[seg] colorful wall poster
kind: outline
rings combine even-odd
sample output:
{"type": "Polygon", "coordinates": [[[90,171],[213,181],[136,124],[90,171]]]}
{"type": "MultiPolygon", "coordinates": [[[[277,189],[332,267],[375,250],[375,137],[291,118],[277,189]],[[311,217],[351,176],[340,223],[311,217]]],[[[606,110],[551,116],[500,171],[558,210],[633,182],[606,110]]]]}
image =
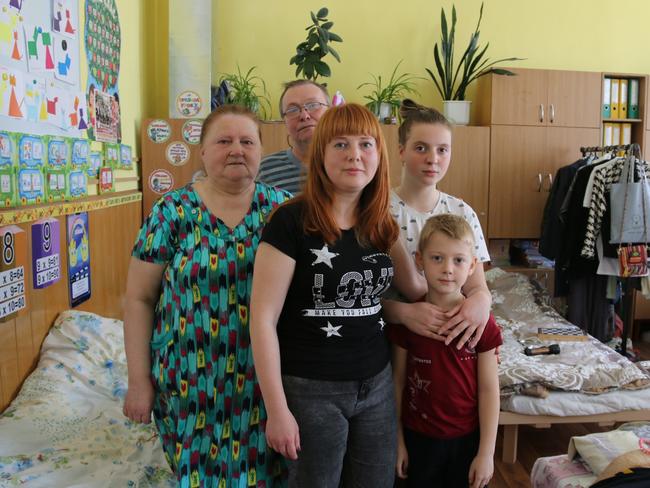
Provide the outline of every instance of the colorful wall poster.
{"type": "Polygon", "coordinates": [[[88,212],[80,213],[66,216],[67,231],[68,270],[70,302],[72,308],[89,299],[91,295],[91,276],[90,261],[88,212]]]}
{"type": "Polygon", "coordinates": [[[91,177],[97,177],[99,173],[99,169],[102,167],[103,163],[102,153],[98,151],[91,151],[89,157],[89,163],[87,171],[87,175],[91,177]]]}
{"type": "Polygon", "coordinates": [[[100,194],[114,191],[114,185],[113,168],[105,166],[100,168],[99,173],[99,190],[100,194]]]}
{"type": "Polygon", "coordinates": [[[60,239],[60,227],[58,219],[54,218],[40,219],[31,225],[32,241],[32,261],[33,287],[36,289],[44,288],[60,280],[61,274],[60,239]]]}
{"type": "Polygon", "coordinates": [[[201,120],[189,120],[183,124],[182,131],[182,135],[184,140],[189,144],[196,145],[200,143],[200,138],[203,124],[201,120]]]}
{"type": "Polygon", "coordinates": [[[88,191],[87,187],[88,181],[87,171],[89,166],[89,159],[90,147],[89,142],[85,139],[73,139],[71,142],[71,171],[68,176],[68,185],[71,198],[79,198],[87,195],[88,191]]]}
{"type": "Polygon", "coordinates": [[[0,228],[0,251],[2,255],[0,262],[0,321],[5,321],[16,316],[22,310],[26,308],[25,270],[27,269],[27,250],[26,233],[18,226],[13,225],[0,228]]]}
{"type": "Polygon", "coordinates": [[[18,203],[25,205],[41,203],[45,200],[45,187],[44,183],[45,179],[44,172],[45,159],[44,140],[39,136],[17,134],[16,136],[18,143],[18,175],[17,179],[18,193],[18,203]]]}
{"type": "Polygon", "coordinates": [[[51,71],[55,69],[54,60],[52,35],[50,31],[46,26],[37,24],[32,24],[24,23],[24,31],[27,48],[27,56],[29,72],[38,72],[51,71]]]}
{"type": "Polygon", "coordinates": [[[46,187],[46,197],[48,202],[53,202],[65,200],[69,195],[68,175],[70,171],[70,148],[68,140],[60,137],[47,137],[47,158],[45,167],[46,187]]]}
{"type": "Polygon", "coordinates": [[[54,58],[54,76],[61,81],[74,85],[79,83],[80,70],[79,61],[79,52],[75,49],[76,45],[68,38],[60,35],[53,34],[54,58]]]}
{"type": "Polygon", "coordinates": [[[115,0],[86,0],[85,17],[85,39],[86,57],[88,61],[87,96],[90,120],[88,134],[91,139],[101,140],[109,142],[121,142],[118,82],[120,64],[121,32],[117,8],[115,0]],[[112,114],[107,110],[109,97],[113,100],[112,114]],[[99,110],[95,105],[98,101],[103,105],[99,110]],[[97,119],[98,114],[102,114],[102,120],[97,119]],[[114,130],[106,130],[110,127],[116,126],[114,130]],[[103,96],[97,96],[97,92],[102,92],[103,96]],[[101,129],[99,135],[96,129],[101,129]]]}
{"type": "Polygon", "coordinates": [[[88,191],[87,187],[88,183],[87,173],[83,170],[71,170],[67,176],[67,180],[69,192],[69,196],[74,199],[83,197],[88,195],[88,191]]]}
{"type": "Polygon", "coordinates": [[[133,167],[132,153],[131,146],[122,144],[120,144],[119,161],[119,169],[132,169],[133,167]]]}
{"type": "Polygon", "coordinates": [[[190,157],[190,150],[188,146],[183,142],[178,141],[174,141],[166,147],[166,158],[169,163],[174,166],[181,166],[185,164],[189,161],[190,157]]]}
{"type": "Polygon", "coordinates": [[[104,165],[113,168],[118,168],[119,164],[119,158],[120,148],[119,144],[106,143],[103,145],[104,153],[104,165]]]}
{"type": "Polygon", "coordinates": [[[24,74],[21,70],[0,66],[0,115],[7,116],[18,119],[23,119],[25,115],[23,106],[25,94],[24,74]]]}
{"type": "Polygon", "coordinates": [[[19,66],[23,65],[25,58],[25,43],[23,19],[18,10],[7,8],[2,1],[0,11],[0,58],[4,62],[9,62],[19,66]]]}
{"type": "Polygon", "coordinates": [[[169,123],[165,120],[161,119],[155,119],[150,122],[147,128],[147,134],[150,140],[155,143],[160,143],[164,142],[168,140],[171,134],[171,127],[169,123]]]}
{"type": "Polygon", "coordinates": [[[148,179],[149,188],[154,192],[158,194],[163,194],[172,189],[173,188],[174,180],[172,174],[168,171],[164,169],[157,169],[152,171],[148,179]]]}
{"type": "Polygon", "coordinates": [[[90,147],[88,140],[84,139],[73,139],[71,143],[72,148],[71,155],[71,166],[76,169],[86,169],[89,163],[90,147]]]}
{"type": "Polygon", "coordinates": [[[89,100],[89,110],[93,111],[91,119],[94,126],[94,136],[96,140],[105,142],[116,143],[121,141],[121,130],[119,101],[116,95],[111,95],[108,93],[97,90],[93,90],[92,94],[93,98],[92,104],[89,100]]]}
{"type": "Polygon", "coordinates": [[[47,93],[46,82],[44,78],[30,74],[26,74],[24,79],[25,85],[24,107],[25,111],[25,117],[27,121],[34,124],[39,123],[43,123],[48,121],[47,102],[47,93]]]}
{"type": "Polygon", "coordinates": [[[76,0],[52,0],[52,31],[73,38],[78,35],[78,9],[76,0]]]}
{"type": "Polygon", "coordinates": [[[15,198],[17,193],[16,182],[17,156],[15,137],[8,132],[0,131],[0,207],[9,207],[14,206],[16,202],[15,198]]]}

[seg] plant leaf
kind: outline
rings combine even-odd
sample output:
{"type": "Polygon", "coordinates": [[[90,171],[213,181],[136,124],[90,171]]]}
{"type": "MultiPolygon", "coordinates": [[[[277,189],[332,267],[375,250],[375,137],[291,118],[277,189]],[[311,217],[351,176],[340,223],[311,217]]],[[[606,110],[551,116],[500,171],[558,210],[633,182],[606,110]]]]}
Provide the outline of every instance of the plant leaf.
{"type": "Polygon", "coordinates": [[[322,61],[317,61],[319,62],[315,63],[315,68],[316,72],[322,76],[327,77],[331,76],[331,71],[329,67],[326,63],[322,61]]]}
{"type": "Polygon", "coordinates": [[[319,24],[319,22],[316,16],[313,12],[310,12],[310,15],[313,23],[317,25],[319,24]]]}
{"type": "Polygon", "coordinates": [[[326,30],[329,30],[334,24],[334,23],[330,21],[322,24],[321,27],[326,30]]]}
{"type": "Polygon", "coordinates": [[[325,7],[323,7],[318,11],[317,16],[319,18],[325,18],[328,14],[328,9],[325,7]]]}
{"type": "Polygon", "coordinates": [[[328,32],[328,36],[330,41],[338,42],[342,42],[343,40],[341,37],[336,34],[332,32],[328,32]]]}
{"type": "Polygon", "coordinates": [[[328,45],[328,50],[339,63],[341,62],[340,57],[337,51],[335,51],[332,47],[328,45]]]}
{"type": "Polygon", "coordinates": [[[443,100],[445,99],[445,96],[443,91],[441,87],[433,73],[429,68],[425,68],[426,72],[427,71],[430,76],[443,100]]]}

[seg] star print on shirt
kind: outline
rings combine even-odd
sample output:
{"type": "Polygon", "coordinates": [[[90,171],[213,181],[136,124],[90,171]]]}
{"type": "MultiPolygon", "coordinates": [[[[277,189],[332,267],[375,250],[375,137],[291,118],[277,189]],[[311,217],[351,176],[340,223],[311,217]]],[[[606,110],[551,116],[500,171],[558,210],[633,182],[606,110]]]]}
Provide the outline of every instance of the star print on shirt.
{"type": "Polygon", "coordinates": [[[334,336],[342,337],[340,333],[337,331],[343,326],[333,326],[328,320],[327,325],[328,326],[319,328],[327,333],[327,338],[334,336]]]}
{"type": "Polygon", "coordinates": [[[317,265],[315,264],[323,263],[333,269],[331,261],[333,258],[339,255],[338,253],[333,253],[329,251],[327,244],[326,244],[320,249],[309,249],[316,256],[316,260],[312,264],[312,266],[317,265]]]}
{"type": "Polygon", "coordinates": [[[428,380],[424,380],[420,378],[417,371],[415,371],[413,376],[409,378],[409,382],[412,388],[416,390],[421,390],[426,393],[428,393],[428,388],[431,382],[428,380]]]}

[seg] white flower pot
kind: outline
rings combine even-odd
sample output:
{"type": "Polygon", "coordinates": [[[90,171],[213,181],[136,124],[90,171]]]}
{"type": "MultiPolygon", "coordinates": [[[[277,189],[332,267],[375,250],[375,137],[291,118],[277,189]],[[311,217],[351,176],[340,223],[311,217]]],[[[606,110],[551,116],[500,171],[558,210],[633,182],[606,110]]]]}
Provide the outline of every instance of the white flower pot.
{"type": "Polygon", "coordinates": [[[450,101],[443,101],[443,109],[445,117],[451,122],[457,125],[468,125],[470,120],[470,113],[471,101],[461,100],[463,101],[454,100],[450,101]]]}
{"type": "Polygon", "coordinates": [[[391,116],[392,108],[391,104],[385,103],[381,103],[379,109],[379,120],[382,121],[386,118],[391,116]]]}

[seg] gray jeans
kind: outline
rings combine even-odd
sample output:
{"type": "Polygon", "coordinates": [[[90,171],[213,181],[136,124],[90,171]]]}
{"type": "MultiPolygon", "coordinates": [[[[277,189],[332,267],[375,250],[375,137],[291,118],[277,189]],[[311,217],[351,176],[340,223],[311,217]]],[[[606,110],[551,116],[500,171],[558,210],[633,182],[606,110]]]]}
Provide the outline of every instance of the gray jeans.
{"type": "Polygon", "coordinates": [[[301,447],[297,461],[288,461],[290,488],[389,488],[393,486],[396,455],[396,413],[391,368],[388,364],[382,372],[371,378],[361,381],[323,381],[283,375],[282,381],[289,408],[298,423],[301,447]]]}

